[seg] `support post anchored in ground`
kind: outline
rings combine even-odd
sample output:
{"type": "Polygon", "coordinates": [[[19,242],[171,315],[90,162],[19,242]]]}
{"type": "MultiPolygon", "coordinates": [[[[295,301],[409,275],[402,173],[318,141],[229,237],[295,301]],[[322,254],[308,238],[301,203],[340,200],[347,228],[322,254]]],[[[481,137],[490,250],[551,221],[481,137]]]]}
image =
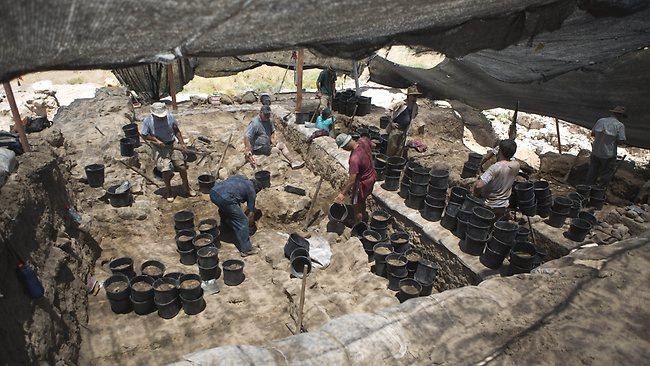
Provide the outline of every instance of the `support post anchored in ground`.
{"type": "Polygon", "coordinates": [[[303,92],[302,94],[303,86],[303,73],[304,53],[304,49],[299,49],[297,52],[296,68],[297,76],[296,85],[297,89],[296,96],[296,106],[295,111],[300,112],[302,108],[302,104],[303,92]]]}
{"type": "Polygon", "coordinates": [[[9,105],[11,110],[12,116],[14,123],[15,129],[18,133],[21,145],[24,152],[29,152],[31,150],[20,116],[13,93],[10,82],[5,82],[3,84],[9,105]]]}
{"type": "Polygon", "coordinates": [[[177,110],[176,92],[175,81],[174,77],[173,64],[171,63],[166,65],[168,84],[169,93],[172,101],[172,108],[173,110],[177,110]]]}
{"type": "Polygon", "coordinates": [[[559,122],[557,118],[554,118],[556,126],[557,135],[558,145],[558,152],[561,156],[562,152],[562,149],[560,135],[560,131],[559,122]]]}

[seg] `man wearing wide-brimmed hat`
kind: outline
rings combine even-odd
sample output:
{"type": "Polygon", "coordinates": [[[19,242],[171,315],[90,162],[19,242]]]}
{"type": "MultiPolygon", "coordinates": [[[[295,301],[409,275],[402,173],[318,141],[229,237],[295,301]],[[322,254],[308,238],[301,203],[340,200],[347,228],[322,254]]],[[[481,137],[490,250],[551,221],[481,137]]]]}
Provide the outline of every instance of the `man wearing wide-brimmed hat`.
{"type": "Polygon", "coordinates": [[[622,106],[617,106],[610,110],[612,116],[599,119],[592,129],[593,142],[589,170],[587,178],[587,184],[591,185],[596,184],[607,187],[611,181],[615,171],[617,156],[617,147],[622,144],[626,140],[624,124],[619,120],[627,118],[626,109],[622,106]]]}
{"type": "Polygon", "coordinates": [[[403,156],[408,130],[413,119],[417,116],[418,112],[417,98],[421,94],[416,85],[413,85],[407,89],[407,97],[405,101],[399,103],[391,108],[391,122],[387,128],[388,138],[388,143],[386,155],[391,156],[403,156]]]}
{"type": "Polygon", "coordinates": [[[152,103],[151,110],[151,115],[144,118],[142,131],[141,133],[145,140],[149,141],[154,151],[154,156],[157,168],[162,174],[166,189],[166,198],[168,202],[173,202],[174,198],[171,186],[171,180],[173,176],[173,172],[177,170],[181,177],[184,188],[188,196],[193,197],[197,195],[189,186],[187,175],[187,166],[184,155],[181,151],[186,148],[178,123],[172,114],[168,112],[164,103],[160,102],[152,103]],[[180,147],[176,147],[177,143],[180,147]]]}

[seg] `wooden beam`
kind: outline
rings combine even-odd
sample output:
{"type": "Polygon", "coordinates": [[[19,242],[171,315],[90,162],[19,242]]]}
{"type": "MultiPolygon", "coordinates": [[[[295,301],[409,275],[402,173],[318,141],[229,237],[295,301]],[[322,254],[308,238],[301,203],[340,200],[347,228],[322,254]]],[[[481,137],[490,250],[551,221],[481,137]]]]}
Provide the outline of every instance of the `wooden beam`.
{"type": "Polygon", "coordinates": [[[3,84],[7,98],[11,111],[14,123],[15,129],[18,133],[20,142],[22,146],[23,151],[28,152],[32,150],[29,144],[16,103],[10,83],[11,82],[5,82],[3,84]]]}
{"type": "Polygon", "coordinates": [[[557,118],[555,118],[556,127],[558,143],[558,150],[559,154],[562,154],[562,149],[560,137],[560,131],[559,122],[557,118]]]}
{"type": "Polygon", "coordinates": [[[297,52],[296,68],[297,76],[296,85],[297,89],[296,100],[296,105],[295,112],[301,112],[303,93],[302,95],[303,83],[303,73],[304,53],[304,49],[299,49],[297,52]]]}
{"type": "Polygon", "coordinates": [[[169,93],[171,97],[172,103],[172,109],[177,111],[176,91],[174,75],[173,67],[173,63],[171,63],[166,65],[168,84],[169,93]]]}
{"type": "Polygon", "coordinates": [[[353,63],[353,75],[355,83],[355,87],[356,95],[358,96],[362,95],[360,94],[359,85],[359,80],[358,65],[358,61],[355,60],[353,63]]]}

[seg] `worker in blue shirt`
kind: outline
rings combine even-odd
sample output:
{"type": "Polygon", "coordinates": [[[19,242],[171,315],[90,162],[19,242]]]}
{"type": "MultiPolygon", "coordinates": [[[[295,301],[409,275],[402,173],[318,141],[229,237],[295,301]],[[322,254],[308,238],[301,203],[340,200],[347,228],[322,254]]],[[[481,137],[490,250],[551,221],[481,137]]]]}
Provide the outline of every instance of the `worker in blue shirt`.
{"type": "Polygon", "coordinates": [[[222,181],[216,182],[210,192],[211,201],[218,206],[222,225],[228,225],[233,231],[237,240],[236,246],[242,257],[245,257],[257,253],[257,249],[253,249],[250,239],[250,228],[254,225],[256,210],[255,205],[256,195],[262,188],[262,184],[255,180],[250,180],[241,175],[234,175],[222,181]],[[245,214],[241,206],[245,201],[247,205],[247,213],[245,214]]]}

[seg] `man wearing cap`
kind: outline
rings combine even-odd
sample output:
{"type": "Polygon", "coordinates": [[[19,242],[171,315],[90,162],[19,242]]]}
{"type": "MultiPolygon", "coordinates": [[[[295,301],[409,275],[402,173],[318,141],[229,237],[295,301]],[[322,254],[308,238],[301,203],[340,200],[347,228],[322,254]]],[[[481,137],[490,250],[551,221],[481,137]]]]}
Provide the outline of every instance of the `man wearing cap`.
{"type": "Polygon", "coordinates": [[[171,113],[168,112],[164,103],[158,102],[152,104],[151,109],[151,114],[143,119],[143,126],[141,134],[145,140],[149,141],[154,151],[155,157],[156,167],[162,174],[167,193],[167,202],[173,202],[174,196],[172,192],[171,183],[174,170],[178,170],[182,180],[183,186],[188,196],[193,197],[197,194],[190,188],[187,176],[187,167],[183,153],[178,150],[185,150],[186,148],[182,134],[178,126],[178,122],[171,113]],[[177,142],[180,146],[180,149],[174,146],[177,142]]]}
{"type": "Polygon", "coordinates": [[[486,199],[486,205],[492,209],[498,219],[502,218],[508,214],[509,199],[512,192],[512,187],[520,168],[520,164],[516,160],[512,159],[516,152],[517,146],[514,140],[510,139],[505,139],[500,141],[497,151],[497,162],[490,166],[481,176],[476,182],[473,188],[473,194],[478,197],[482,197],[486,199]]]}
{"type": "Polygon", "coordinates": [[[305,162],[294,162],[288,149],[283,143],[279,142],[276,144],[273,143],[273,137],[275,129],[271,116],[271,106],[263,105],[258,116],[254,117],[246,129],[244,139],[244,148],[246,161],[255,167],[258,163],[253,155],[264,155],[269,156],[272,152],[281,153],[290,163],[292,169],[297,169],[303,166],[305,162]]]}
{"type": "Polygon", "coordinates": [[[612,116],[599,119],[592,129],[591,135],[594,139],[592,145],[592,150],[590,160],[590,164],[587,179],[587,184],[592,185],[598,183],[604,187],[608,186],[614,175],[617,157],[617,147],[625,142],[626,138],[625,133],[625,126],[620,120],[627,117],[625,107],[621,106],[617,106],[610,111],[612,116]]]}
{"type": "Polygon", "coordinates": [[[236,246],[242,257],[258,253],[257,250],[253,249],[250,239],[250,230],[254,225],[257,210],[255,206],[256,196],[262,189],[262,184],[254,179],[250,180],[241,175],[234,175],[224,180],[216,182],[210,191],[210,198],[213,203],[218,206],[222,225],[230,227],[233,231],[237,240],[236,246]],[[245,201],[247,205],[247,214],[242,210],[241,205],[245,201]]]}
{"type": "Polygon", "coordinates": [[[387,156],[404,156],[405,148],[404,150],[408,130],[413,119],[417,116],[418,112],[417,97],[422,94],[418,90],[416,84],[408,88],[406,100],[397,104],[390,109],[391,113],[391,122],[387,129],[388,137],[387,156]]]}
{"type": "Polygon", "coordinates": [[[372,159],[372,142],[366,137],[361,137],[358,141],[354,141],[350,135],[343,133],[336,136],[336,142],[338,147],[350,152],[349,163],[349,177],[347,181],[343,186],[335,199],[336,202],[343,203],[346,195],[350,194],[351,202],[354,206],[355,210],[355,223],[363,220],[366,209],[366,201],[368,197],[372,192],[376,178],[376,173],[372,159]]]}
{"type": "Polygon", "coordinates": [[[321,100],[321,105],[331,107],[332,98],[335,94],[336,89],[335,85],[337,77],[336,73],[332,65],[328,65],[327,69],[321,71],[318,77],[317,82],[317,95],[321,100]]]}

